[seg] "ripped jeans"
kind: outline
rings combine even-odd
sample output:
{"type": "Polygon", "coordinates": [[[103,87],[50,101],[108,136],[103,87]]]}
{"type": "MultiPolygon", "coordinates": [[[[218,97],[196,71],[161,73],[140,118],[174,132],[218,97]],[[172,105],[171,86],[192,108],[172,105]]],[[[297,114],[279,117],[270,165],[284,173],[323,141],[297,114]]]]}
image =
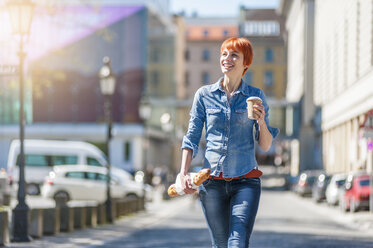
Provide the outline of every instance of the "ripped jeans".
{"type": "Polygon", "coordinates": [[[249,241],[253,228],[259,204],[261,189],[261,183],[260,178],[244,178],[230,181],[209,179],[204,182],[200,187],[199,194],[203,210],[210,232],[213,248],[245,248],[249,247],[249,241]]]}

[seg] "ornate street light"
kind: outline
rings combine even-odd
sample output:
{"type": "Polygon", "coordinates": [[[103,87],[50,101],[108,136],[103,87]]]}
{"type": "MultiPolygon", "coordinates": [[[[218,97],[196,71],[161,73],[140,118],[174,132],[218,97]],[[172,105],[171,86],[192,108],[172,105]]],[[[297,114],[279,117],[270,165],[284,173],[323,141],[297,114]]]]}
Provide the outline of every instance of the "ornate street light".
{"type": "Polygon", "coordinates": [[[173,130],[173,125],[171,117],[171,114],[167,112],[166,112],[162,114],[160,118],[161,127],[164,132],[169,133],[173,130]]]}
{"type": "Polygon", "coordinates": [[[107,135],[106,139],[107,151],[107,171],[106,194],[106,209],[107,219],[109,223],[113,222],[112,210],[111,193],[110,189],[111,177],[111,173],[110,150],[110,141],[112,136],[111,132],[112,126],[111,110],[112,106],[112,95],[114,94],[116,82],[116,79],[114,75],[110,64],[111,62],[108,56],[103,58],[104,65],[99,72],[101,93],[105,96],[105,117],[107,124],[107,135]]]}
{"type": "Polygon", "coordinates": [[[17,206],[13,210],[13,242],[29,242],[31,239],[28,232],[28,218],[29,208],[25,201],[25,177],[24,164],[25,160],[24,155],[24,82],[23,73],[24,61],[26,54],[23,50],[23,37],[29,34],[35,5],[29,0],[14,0],[8,2],[7,5],[12,25],[13,33],[20,36],[18,57],[19,55],[19,78],[20,86],[19,90],[20,94],[19,96],[20,106],[19,115],[20,137],[19,174],[18,191],[17,196],[18,202],[17,206]]]}

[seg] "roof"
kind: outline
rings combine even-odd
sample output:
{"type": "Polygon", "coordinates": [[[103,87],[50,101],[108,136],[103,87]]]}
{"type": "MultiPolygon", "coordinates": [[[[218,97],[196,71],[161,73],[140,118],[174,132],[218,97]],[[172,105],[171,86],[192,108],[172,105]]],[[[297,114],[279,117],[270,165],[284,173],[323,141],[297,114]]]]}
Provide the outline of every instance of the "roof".
{"type": "Polygon", "coordinates": [[[107,171],[106,167],[93,166],[87,165],[57,165],[59,166],[54,166],[54,171],[57,173],[63,173],[69,171],[84,171],[91,172],[104,173],[104,175],[107,171]]]}

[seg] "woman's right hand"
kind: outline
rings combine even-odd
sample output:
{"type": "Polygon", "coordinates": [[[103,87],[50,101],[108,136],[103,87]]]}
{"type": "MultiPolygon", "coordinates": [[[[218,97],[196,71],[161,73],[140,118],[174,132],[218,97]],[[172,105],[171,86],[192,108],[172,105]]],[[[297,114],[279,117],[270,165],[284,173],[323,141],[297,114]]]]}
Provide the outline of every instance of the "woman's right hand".
{"type": "Polygon", "coordinates": [[[179,175],[181,184],[183,191],[187,194],[192,194],[196,192],[196,191],[197,190],[192,188],[191,178],[189,174],[180,173],[179,175]]]}

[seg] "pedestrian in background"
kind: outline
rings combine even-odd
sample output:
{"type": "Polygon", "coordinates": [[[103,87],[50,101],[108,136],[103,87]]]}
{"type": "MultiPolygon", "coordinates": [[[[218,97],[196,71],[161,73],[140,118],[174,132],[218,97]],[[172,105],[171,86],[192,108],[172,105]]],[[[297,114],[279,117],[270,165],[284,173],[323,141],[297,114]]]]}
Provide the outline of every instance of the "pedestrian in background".
{"type": "Polygon", "coordinates": [[[220,57],[220,65],[223,75],[216,83],[202,87],[196,92],[191,110],[188,130],[182,141],[182,156],[180,177],[185,193],[190,194],[196,192],[192,188],[190,178],[187,174],[192,160],[197,154],[203,126],[206,130],[206,148],[204,164],[204,168],[211,168],[211,176],[198,188],[204,214],[211,234],[212,246],[217,248],[230,247],[248,247],[259,204],[261,189],[260,172],[255,156],[254,140],[256,140],[261,148],[266,151],[271,147],[272,141],[278,134],[278,129],[269,126],[268,113],[269,109],[263,91],[250,85],[241,79],[251,64],[253,57],[253,51],[250,41],[244,38],[230,38],[222,43],[220,57]],[[254,96],[260,98],[262,102],[254,105],[253,118],[249,120],[246,102],[248,98],[254,96]]]}

